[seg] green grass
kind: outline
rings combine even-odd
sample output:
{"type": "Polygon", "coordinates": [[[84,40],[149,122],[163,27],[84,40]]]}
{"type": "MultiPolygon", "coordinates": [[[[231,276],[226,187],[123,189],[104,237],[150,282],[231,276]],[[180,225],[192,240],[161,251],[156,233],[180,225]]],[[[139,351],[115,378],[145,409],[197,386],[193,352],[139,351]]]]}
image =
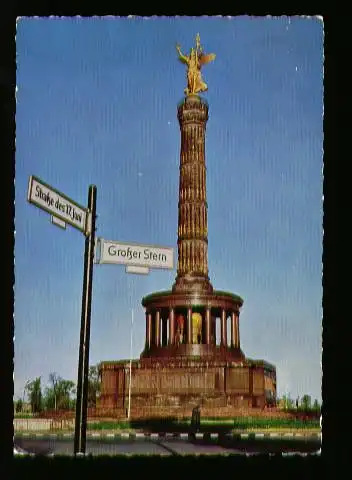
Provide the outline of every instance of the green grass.
{"type": "Polygon", "coordinates": [[[21,419],[34,418],[34,415],[31,413],[15,413],[14,415],[14,419],[15,418],[21,419]]]}
{"type": "Polygon", "coordinates": [[[87,426],[87,430],[128,430],[133,428],[130,424],[129,422],[115,422],[110,421],[106,422],[100,422],[88,423],[87,426]]]}
{"type": "MultiPolygon", "coordinates": [[[[319,420],[309,420],[305,421],[296,419],[269,418],[243,417],[231,419],[213,419],[209,418],[205,419],[201,419],[201,427],[221,428],[222,427],[241,430],[262,429],[290,428],[291,429],[306,429],[319,428],[320,426],[319,420]]],[[[100,421],[102,422],[88,423],[88,430],[133,430],[136,426],[136,422],[131,422],[126,421],[120,422],[106,421],[108,422],[100,421]]],[[[178,420],[170,421],[155,420],[149,423],[154,425],[154,427],[158,424],[164,429],[168,427],[177,426],[178,431],[182,426],[186,429],[190,428],[191,420],[187,418],[178,420]]],[[[148,426],[148,422],[140,421],[141,425],[148,426]]]]}
{"type": "Polygon", "coordinates": [[[290,418],[286,419],[278,418],[247,418],[243,417],[234,420],[234,428],[243,430],[255,428],[261,428],[265,429],[276,428],[293,428],[297,429],[314,428],[319,428],[320,424],[318,419],[313,419],[305,421],[298,419],[290,418]]]}
{"type": "MultiPolygon", "coordinates": [[[[239,417],[230,419],[228,418],[207,418],[201,419],[201,425],[212,425],[227,426],[232,425],[236,428],[262,428],[267,426],[269,428],[278,428],[293,427],[302,428],[306,426],[310,428],[319,427],[320,423],[319,419],[310,419],[306,421],[293,418],[271,418],[249,417],[239,417]]],[[[179,423],[191,424],[191,420],[189,418],[181,420],[179,423]]]]}
{"type": "MultiPolygon", "coordinates": [[[[222,426],[232,426],[234,423],[234,419],[212,419],[206,418],[208,419],[201,419],[201,425],[210,426],[217,426],[215,425],[222,426]]],[[[187,418],[188,419],[183,419],[176,422],[178,425],[182,424],[186,425],[190,425],[191,423],[191,419],[187,418]]]]}

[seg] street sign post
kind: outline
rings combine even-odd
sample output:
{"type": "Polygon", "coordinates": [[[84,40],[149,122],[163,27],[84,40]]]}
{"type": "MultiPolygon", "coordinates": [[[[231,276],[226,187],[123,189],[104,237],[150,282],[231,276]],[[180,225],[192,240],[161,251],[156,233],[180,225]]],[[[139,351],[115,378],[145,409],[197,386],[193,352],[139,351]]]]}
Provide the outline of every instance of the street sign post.
{"type": "MultiPolygon", "coordinates": [[[[129,267],[142,267],[150,269],[174,269],[174,252],[173,248],[164,247],[152,245],[144,245],[132,243],[128,243],[106,240],[99,237],[100,253],[99,264],[121,264],[126,265],[129,267]]],[[[144,269],[143,273],[146,273],[144,269]]]]}
{"type": "Polygon", "coordinates": [[[75,427],[74,450],[75,455],[84,455],[86,448],[86,434],[87,420],[88,386],[89,352],[93,271],[95,239],[96,204],[97,189],[95,185],[89,186],[88,197],[88,207],[83,207],[59,191],[44,182],[35,176],[30,176],[27,201],[51,214],[51,223],[66,229],[66,223],[81,231],[85,236],[84,269],[83,281],[82,304],[80,338],[78,372],[75,427]]]}
{"type": "Polygon", "coordinates": [[[74,449],[74,454],[85,453],[86,449],[87,408],[88,406],[88,381],[89,359],[90,332],[91,314],[92,285],[93,277],[93,269],[95,238],[96,202],[97,189],[95,185],[90,185],[88,195],[88,209],[90,213],[91,224],[89,227],[89,233],[86,237],[85,243],[84,264],[84,273],[82,302],[81,325],[79,355],[76,408],[75,430],[74,449]]]}

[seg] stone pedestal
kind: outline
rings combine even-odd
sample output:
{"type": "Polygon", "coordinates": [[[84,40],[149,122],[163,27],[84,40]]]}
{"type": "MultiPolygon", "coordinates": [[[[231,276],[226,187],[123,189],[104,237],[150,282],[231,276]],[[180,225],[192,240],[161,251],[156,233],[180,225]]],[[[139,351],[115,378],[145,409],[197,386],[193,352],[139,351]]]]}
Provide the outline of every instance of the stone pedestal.
{"type": "MultiPolygon", "coordinates": [[[[268,400],[268,386],[271,381],[270,387],[276,394],[276,384],[275,367],[263,361],[246,361],[228,362],[213,360],[209,362],[201,359],[157,359],[151,358],[132,362],[131,405],[138,417],[138,408],[161,406],[169,408],[170,413],[177,407],[190,408],[198,404],[205,408],[233,407],[234,410],[241,407],[254,408],[262,408],[268,400]]],[[[107,362],[100,365],[103,387],[100,395],[98,408],[103,409],[127,408],[129,391],[129,362],[107,362]]]]}

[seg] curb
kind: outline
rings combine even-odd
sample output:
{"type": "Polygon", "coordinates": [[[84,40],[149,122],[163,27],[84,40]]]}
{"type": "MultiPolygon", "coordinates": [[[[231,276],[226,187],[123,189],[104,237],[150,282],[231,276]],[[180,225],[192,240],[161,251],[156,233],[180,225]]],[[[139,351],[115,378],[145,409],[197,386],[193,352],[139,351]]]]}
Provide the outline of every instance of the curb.
{"type": "MultiPolygon", "coordinates": [[[[313,439],[321,439],[321,433],[311,433],[307,434],[303,433],[281,433],[277,432],[273,433],[258,432],[254,433],[240,433],[224,434],[224,435],[216,433],[197,433],[193,434],[189,433],[143,433],[139,432],[129,433],[124,432],[118,433],[107,433],[87,432],[87,438],[98,439],[126,439],[130,440],[141,439],[145,439],[164,440],[174,438],[188,439],[193,437],[197,440],[216,440],[220,438],[242,440],[246,439],[250,440],[263,439],[290,439],[297,438],[302,439],[306,438],[313,439]]],[[[23,433],[19,432],[14,434],[18,437],[49,439],[74,439],[74,433],[53,434],[37,433],[32,434],[27,432],[23,433]]]]}

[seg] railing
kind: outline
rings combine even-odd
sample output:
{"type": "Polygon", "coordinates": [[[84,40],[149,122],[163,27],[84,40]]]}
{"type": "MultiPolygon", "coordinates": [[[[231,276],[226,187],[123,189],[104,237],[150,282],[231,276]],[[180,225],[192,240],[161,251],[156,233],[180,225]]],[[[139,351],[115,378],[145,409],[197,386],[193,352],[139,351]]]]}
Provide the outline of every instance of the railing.
{"type": "Polygon", "coordinates": [[[27,431],[25,432],[34,431],[38,432],[41,431],[47,431],[67,429],[74,429],[74,419],[42,419],[38,418],[24,419],[18,419],[14,418],[13,423],[15,432],[27,431]]]}
{"type": "MultiPolygon", "coordinates": [[[[302,421],[310,421],[319,418],[318,414],[309,414],[301,412],[286,412],[276,408],[269,408],[265,409],[257,408],[237,408],[224,406],[222,407],[210,408],[200,406],[201,418],[248,418],[269,418],[287,420],[294,419],[302,421]]],[[[131,408],[131,421],[153,420],[167,423],[171,419],[179,420],[186,419],[190,419],[192,415],[192,407],[152,407],[145,406],[131,408]]],[[[22,419],[14,418],[13,423],[15,432],[50,432],[62,430],[74,431],[75,426],[75,422],[74,418],[60,418],[42,419],[38,418],[22,419]]],[[[88,429],[90,424],[99,423],[98,421],[127,422],[126,412],[123,408],[117,409],[97,409],[88,419],[88,429]]]]}

